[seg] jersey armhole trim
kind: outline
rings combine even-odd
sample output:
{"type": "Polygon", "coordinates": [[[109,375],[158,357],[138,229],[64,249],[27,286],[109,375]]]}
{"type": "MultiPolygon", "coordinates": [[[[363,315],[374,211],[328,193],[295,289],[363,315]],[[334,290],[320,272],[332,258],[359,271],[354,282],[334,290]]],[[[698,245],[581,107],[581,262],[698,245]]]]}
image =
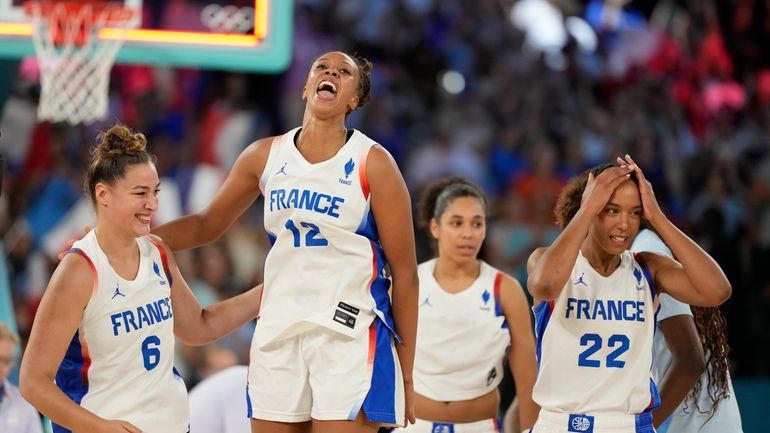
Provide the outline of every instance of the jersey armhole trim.
{"type": "Polygon", "coordinates": [[[504,314],[501,301],[501,287],[503,275],[502,271],[497,271],[494,282],[493,289],[494,298],[495,304],[495,312],[496,316],[503,316],[504,314]]]}
{"type": "Polygon", "coordinates": [[[173,277],[169,269],[167,252],[164,246],[158,242],[157,242],[151,238],[148,238],[153,245],[158,249],[160,255],[163,268],[170,287],[173,285],[173,277]]]}
{"type": "Polygon", "coordinates": [[[90,258],[84,251],[79,248],[75,248],[73,247],[66,251],[67,254],[72,253],[77,254],[83,258],[84,258],[88,265],[93,277],[93,285],[92,290],[91,299],[95,299],[98,293],[98,273],[95,266],[93,262],[90,258]]]}
{"type": "Polygon", "coordinates": [[[270,171],[272,168],[270,165],[271,161],[271,157],[273,153],[274,149],[279,142],[283,135],[278,135],[273,138],[270,149],[268,153],[268,157],[264,167],[263,172],[260,176],[259,181],[259,185],[260,193],[264,195],[265,191],[265,187],[267,183],[270,171]]]}
{"type": "Polygon", "coordinates": [[[370,146],[363,151],[360,157],[359,162],[359,180],[363,195],[365,200],[368,200],[370,192],[366,172],[366,167],[368,156],[372,146],[370,146]]]}
{"type": "Polygon", "coordinates": [[[649,268],[644,259],[639,253],[633,253],[634,258],[641,268],[644,275],[650,286],[651,291],[653,299],[657,297],[658,293],[657,292],[657,288],[653,279],[650,272],[649,268]]]}

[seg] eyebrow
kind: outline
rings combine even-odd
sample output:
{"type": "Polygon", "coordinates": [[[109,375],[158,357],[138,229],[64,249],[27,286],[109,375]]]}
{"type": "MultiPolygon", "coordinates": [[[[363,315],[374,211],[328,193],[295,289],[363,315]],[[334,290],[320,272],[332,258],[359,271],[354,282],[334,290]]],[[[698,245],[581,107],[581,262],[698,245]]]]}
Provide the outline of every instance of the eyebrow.
{"type": "MultiPolygon", "coordinates": [[[[607,206],[614,206],[619,208],[623,206],[613,202],[607,202],[607,206]]],[[[641,208],[643,207],[641,204],[637,206],[635,206],[631,209],[641,208]]]]}
{"type": "MultiPolygon", "coordinates": [[[[147,186],[141,185],[136,185],[132,187],[131,186],[131,190],[150,190],[151,188],[147,186]]],[[[160,182],[157,184],[156,184],[155,188],[157,188],[160,186],[160,182]]]]}
{"type": "MultiPolygon", "coordinates": [[[[321,57],[323,58],[318,58],[316,61],[316,63],[323,61],[329,61],[331,60],[325,57],[321,57]]],[[[343,60],[344,63],[349,66],[353,66],[355,65],[347,60],[343,60]]]]}

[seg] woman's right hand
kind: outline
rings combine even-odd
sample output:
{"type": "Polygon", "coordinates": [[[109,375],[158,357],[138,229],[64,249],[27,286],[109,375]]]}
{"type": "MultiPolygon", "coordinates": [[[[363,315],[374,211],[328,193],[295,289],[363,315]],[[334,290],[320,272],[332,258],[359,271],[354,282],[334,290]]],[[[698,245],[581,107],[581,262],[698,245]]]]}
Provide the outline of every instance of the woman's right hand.
{"type": "MultiPolygon", "coordinates": [[[[66,247],[58,254],[58,258],[60,262],[61,261],[69,250],[73,247],[72,246],[77,239],[71,239],[66,242],[66,247]]],[[[83,230],[84,232],[84,236],[89,233],[92,228],[90,225],[86,225],[83,230]]]]}
{"type": "Polygon", "coordinates": [[[602,211],[616,189],[621,183],[629,178],[634,169],[634,166],[624,165],[622,166],[610,167],[601,172],[598,176],[594,177],[592,173],[589,173],[587,183],[581,199],[581,208],[587,209],[591,215],[597,215],[602,211]]]}
{"type": "Polygon", "coordinates": [[[143,433],[143,431],[129,422],[122,420],[104,420],[104,423],[99,427],[98,431],[101,433],[143,433]]]}

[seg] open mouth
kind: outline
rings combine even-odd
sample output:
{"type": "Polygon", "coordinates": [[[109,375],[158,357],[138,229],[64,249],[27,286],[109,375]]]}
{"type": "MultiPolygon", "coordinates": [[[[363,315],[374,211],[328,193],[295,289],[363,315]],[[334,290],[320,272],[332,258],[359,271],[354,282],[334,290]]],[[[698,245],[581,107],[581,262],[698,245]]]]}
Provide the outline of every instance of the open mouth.
{"type": "Polygon", "coordinates": [[[333,99],[337,93],[337,89],[335,84],[329,81],[325,80],[319,83],[317,89],[317,94],[324,99],[333,99]]]}
{"type": "Polygon", "coordinates": [[[611,235],[610,238],[613,242],[623,243],[624,241],[625,243],[628,238],[629,237],[623,236],[611,235]]]}

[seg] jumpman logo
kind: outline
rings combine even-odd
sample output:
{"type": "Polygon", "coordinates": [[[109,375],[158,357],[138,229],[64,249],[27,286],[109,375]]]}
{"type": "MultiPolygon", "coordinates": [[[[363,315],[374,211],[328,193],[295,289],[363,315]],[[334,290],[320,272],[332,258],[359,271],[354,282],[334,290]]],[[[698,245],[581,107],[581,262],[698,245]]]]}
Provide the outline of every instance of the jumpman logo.
{"type": "Polygon", "coordinates": [[[285,161],[284,164],[275,174],[275,175],[282,174],[287,175],[287,173],[285,170],[287,164],[285,161]]]}
{"type": "Polygon", "coordinates": [[[117,283],[116,286],[115,290],[111,299],[113,299],[117,296],[119,295],[125,297],[125,295],[124,294],[120,292],[119,283],[117,283]]]}
{"type": "Polygon", "coordinates": [[[431,307],[433,306],[430,302],[430,295],[428,295],[425,299],[420,305],[420,307],[425,306],[427,306],[426,305],[431,307]]]}
{"type": "Polygon", "coordinates": [[[584,286],[588,287],[588,285],[584,280],[584,274],[586,273],[582,273],[580,277],[578,279],[574,284],[575,285],[583,284],[584,286]]]}

